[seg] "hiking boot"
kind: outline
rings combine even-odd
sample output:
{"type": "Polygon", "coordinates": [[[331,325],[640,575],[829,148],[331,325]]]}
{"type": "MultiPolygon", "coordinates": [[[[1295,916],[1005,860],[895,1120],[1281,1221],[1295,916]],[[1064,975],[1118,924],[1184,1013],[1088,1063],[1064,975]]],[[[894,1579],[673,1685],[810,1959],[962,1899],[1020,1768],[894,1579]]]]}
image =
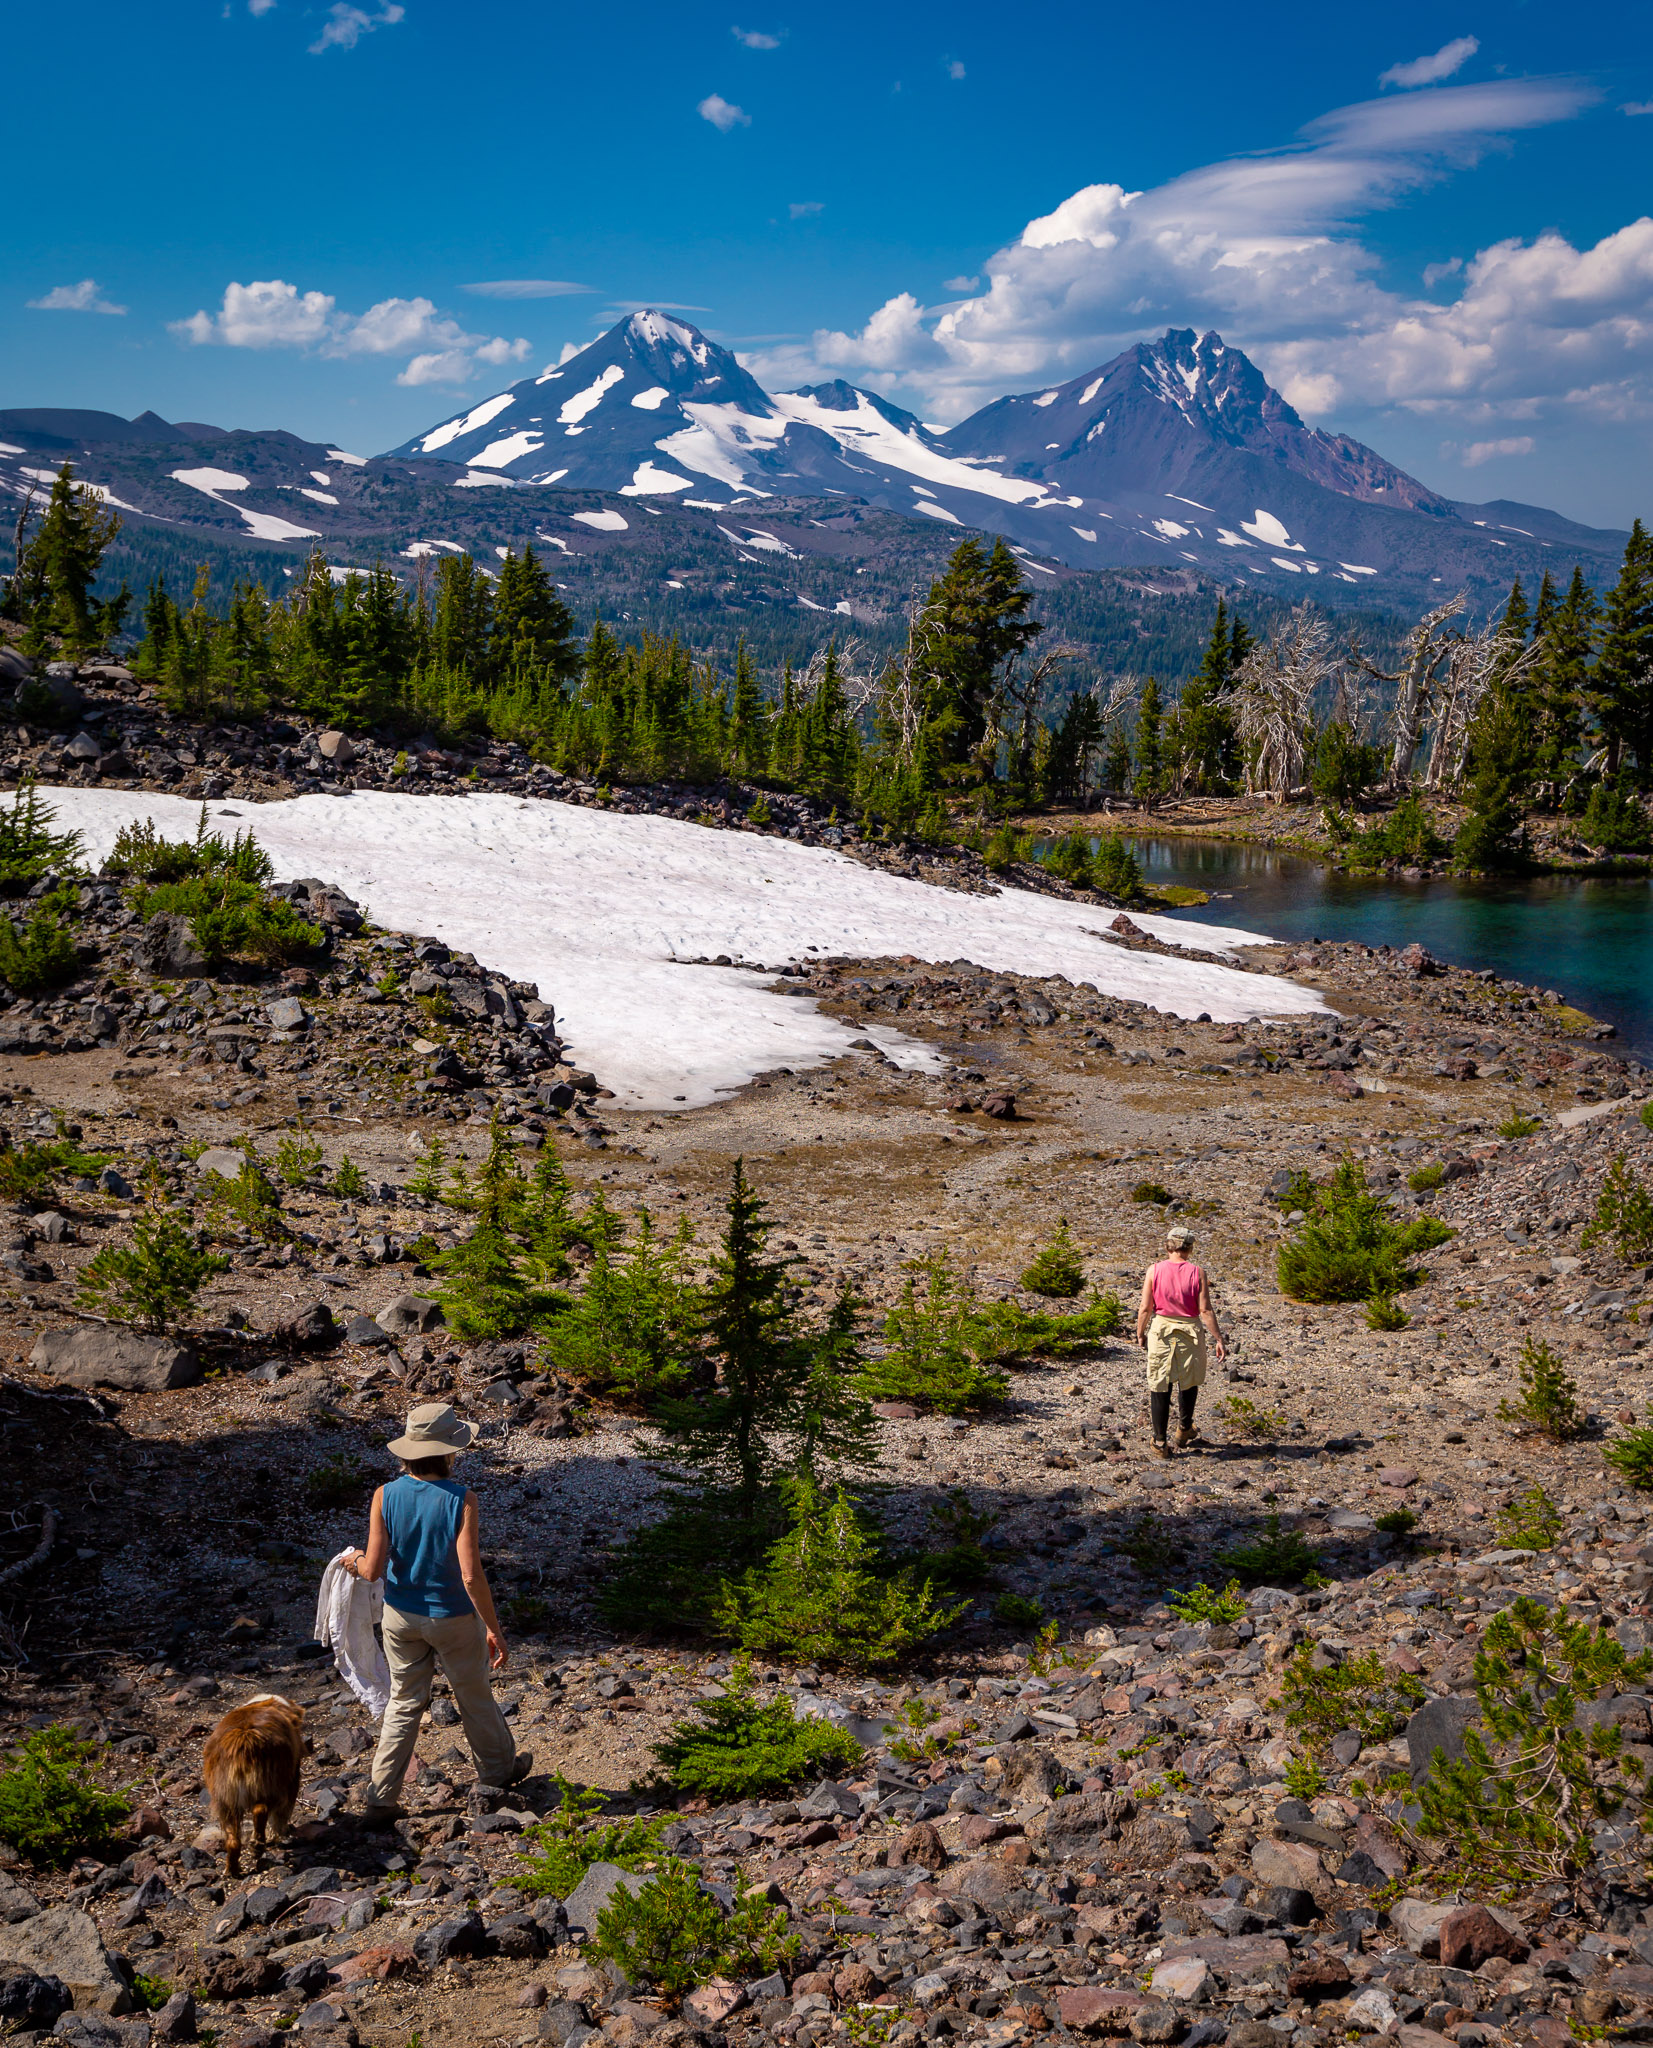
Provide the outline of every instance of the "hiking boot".
{"type": "Polygon", "coordinates": [[[1175,1446],[1179,1449],[1185,1449],[1201,1444],[1203,1440],[1196,1425],[1191,1424],[1179,1427],[1174,1439],[1175,1446]]]}
{"type": "Polygon", "coordinates": [[[517,1784],[532,1773],[534,1766],[534,1757],[532,1752],[525,1751],[517,1753],[513,1766],[506,1775],[505,1782],[507,1787],[517,1784]]]}
{"type": "Polygon", "coordinates": [[[1169,1460],[1172,1456],[1172,1449],[1165,1439],[1154,1439],[1153,1444],[1153,1455],[1158,1458],[1169,1460]]]}
{"type": "Polygon", "coordinates": [[[372,1830],[391,1828],[407,1817],[405,1808],[396,1804],[382,1804],[370,1801],[364,1807],[362,1823],[365,1828],[372,1830]]]}

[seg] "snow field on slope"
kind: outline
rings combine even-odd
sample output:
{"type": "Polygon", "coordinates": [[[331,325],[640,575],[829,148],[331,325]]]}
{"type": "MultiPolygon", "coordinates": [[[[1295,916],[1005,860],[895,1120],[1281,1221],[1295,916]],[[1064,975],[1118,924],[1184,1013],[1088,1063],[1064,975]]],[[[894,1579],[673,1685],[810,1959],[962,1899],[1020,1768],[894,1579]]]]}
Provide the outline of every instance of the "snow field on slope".
{"type": "MultiPolygon", "coordinates": [[[[969,960],[991,970],[1066,977],[1184,1018],[1207,1012],[1218,1021],[1327,1009],[1319,995],[1294,983],[1208,962],[1130,951],[1100,931],[1110,914],[1100,907],[1017,891],[977,897],[886,874],[833,851],[645,815],[624,815],[501,794],[449,797],[363,793],[207,804],[211,827],[226,834],[250,829],[284,881],[312,876],[340,885],[381,927],[437,937],[495,971],[540,986],[576,1065],[592,1069],[625,1107],[660,1111],[704,1105],[776,1066],[805,1067],[847,1054],[853,1038],[868,1037],[900,1065],[936,1073],[945,1063],[932,1047],[885,1026],[847,1026],[747,970],[677,964],[722,954],[777,966],[819,955],[969,960]]],[[[107,854],[121,825],[147,818],[173,839],[194,836],[200,803],[138,791],[43,788],[62,828],[79,830],[94,866],[107,854]]],[[[1218,952],[1259,938],[1242,930],[1139,915],[1138,926],[1169,942],[1218,952]]]]}

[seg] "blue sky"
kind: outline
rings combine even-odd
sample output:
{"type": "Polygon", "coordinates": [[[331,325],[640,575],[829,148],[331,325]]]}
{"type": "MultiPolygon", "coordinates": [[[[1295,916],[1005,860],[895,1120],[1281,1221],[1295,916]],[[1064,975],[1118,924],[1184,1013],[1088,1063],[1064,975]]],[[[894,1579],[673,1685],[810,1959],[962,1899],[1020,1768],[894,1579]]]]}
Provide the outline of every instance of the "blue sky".
{"type": "Polygon", "coordinates": [[[978,5],[569,8],[451,0],[160,0],[148,7],[65,0],[15,16],[7,33],[12,76],[34,81],[28,146],[12,157],[0,286],[0,406],[73,405],[295,431],[370,454],[555,357],[641,303],[677,307],[778,386],[844,374],[947,422],[996,395],[1072,375],[1165,325],[1213,326],[1250,351],[1315,424],[1353,433],[1454,497],[1526,499],[1604,525],[1653,511],[1653,15],[1647,9],[1469,5],[1279,11],[978,5]]]}

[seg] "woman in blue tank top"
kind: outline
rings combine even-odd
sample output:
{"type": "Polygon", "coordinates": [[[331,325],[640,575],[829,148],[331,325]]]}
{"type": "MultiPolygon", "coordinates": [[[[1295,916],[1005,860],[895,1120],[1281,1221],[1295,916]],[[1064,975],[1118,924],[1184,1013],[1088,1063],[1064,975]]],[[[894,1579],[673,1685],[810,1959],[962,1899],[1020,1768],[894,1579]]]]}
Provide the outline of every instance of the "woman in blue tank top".
{"type": "Polygon", "coordinates": [[[369,1818],[394,1819],[438,1663],[446,1677],[483,1785],[503,1789],[528,1774],[533,1758],[519,1754],[492,1692],[488,1668],[504,1669],[509,1654],[481,1561],[478,1503],[474,1492],[451,1476],[457,1456],[474,1442],[476,1427],[461,1421],[449,1405],[432,1403],[412,1410],[405,1434],[388,1445],[404,1471],[374,1494],[368,1547],[349,1566],[364,1583],[384,1577],[383,1643],[393,1685],[373,1763],[366,1807],[369,1818]]]}

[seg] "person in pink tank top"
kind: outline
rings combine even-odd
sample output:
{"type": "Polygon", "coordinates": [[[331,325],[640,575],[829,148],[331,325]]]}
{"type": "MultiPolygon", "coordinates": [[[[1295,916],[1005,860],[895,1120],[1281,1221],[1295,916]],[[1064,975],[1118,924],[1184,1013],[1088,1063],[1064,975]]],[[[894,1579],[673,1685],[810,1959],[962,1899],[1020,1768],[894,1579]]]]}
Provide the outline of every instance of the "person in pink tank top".
{"type": "Polygon", "coordinates": [[[1175,1446],[1185,1449],[1199,1441],[1194,1419],[1199,1388],[1207,1377],[1206,1340],[1208,1331],[1219,1361],[1225,1357],[1225,1345],[1211,1301],[1206,1275],[1190,1256],[1194,1233],[1178,1224],[1167,1232],[1167,1256],[1145,1272],[1136,1326],[1137,1341],[1145,1347],[1151,1424],[1155,1454],[1168,1459],[1173,1454],[1169,1437],[1171,1392],[1177,1392],[1179,1417],[1175,1446]]]}

